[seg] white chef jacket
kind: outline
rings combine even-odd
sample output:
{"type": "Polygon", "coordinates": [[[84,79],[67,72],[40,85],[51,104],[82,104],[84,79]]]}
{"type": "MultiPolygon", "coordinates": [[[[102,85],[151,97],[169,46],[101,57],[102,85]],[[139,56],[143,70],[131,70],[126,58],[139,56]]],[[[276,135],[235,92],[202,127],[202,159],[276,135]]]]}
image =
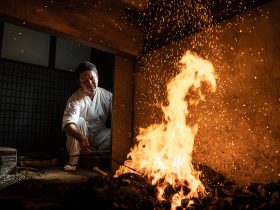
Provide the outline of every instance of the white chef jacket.
{"type": "Polygon", "coordinates": [[[86,122],[88,129],[88,137],[94,136],[100,131],[106,128],[105,124],[108,117],[111,112],[112,114],[112,94],[111,92],[97,86],[95,95],[92,101],[81,89],[77,90],[69,99],[66,106],[64,113],[62,125],[62,130],[68,123],[73,123],[77,125],[79,118],[82,117],[86,122]]]}

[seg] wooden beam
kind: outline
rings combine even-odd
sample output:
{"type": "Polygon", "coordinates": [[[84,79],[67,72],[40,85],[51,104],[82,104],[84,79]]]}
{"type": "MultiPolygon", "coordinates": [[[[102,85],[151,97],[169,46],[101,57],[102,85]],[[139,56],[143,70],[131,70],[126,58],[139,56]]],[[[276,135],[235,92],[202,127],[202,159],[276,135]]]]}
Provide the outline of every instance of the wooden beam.
{"type": "Polygon", "coordinates": [[[112,7],[99,1],[81,1],[75,0],[69,1],[65,0],[57,1],[31,0],[0,0],[0,16],[3,21],[18,21],[18,23],[23,23],[27,26],[37,27],[39,29],[52,35],[74,40],[91,47],[108,51],[113,53],[136,56],[140,54],[140,48],[142,40],[142,32],[126,18],[123,9],[120,7],[112,7]]]}

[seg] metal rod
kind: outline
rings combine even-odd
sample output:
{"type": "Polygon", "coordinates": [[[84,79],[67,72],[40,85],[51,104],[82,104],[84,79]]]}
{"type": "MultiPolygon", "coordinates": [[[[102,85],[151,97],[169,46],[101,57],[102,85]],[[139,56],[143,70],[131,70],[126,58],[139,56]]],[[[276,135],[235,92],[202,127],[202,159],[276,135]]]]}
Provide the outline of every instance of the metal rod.
{"type": "Polygon", "coordinates": [[[138,174],[140,174],[137,170],[131,167],[119,162],[119,161],[116,160],[112,158],[112,157],[105,154],[100,151],[99,151],[93,147],[89,145],[87,147],[92,151],[94,151],[100,154],[104,157],[106,157],[110,159],[118,164],[128,168],[133,171],[137,173],[138,174]]]}

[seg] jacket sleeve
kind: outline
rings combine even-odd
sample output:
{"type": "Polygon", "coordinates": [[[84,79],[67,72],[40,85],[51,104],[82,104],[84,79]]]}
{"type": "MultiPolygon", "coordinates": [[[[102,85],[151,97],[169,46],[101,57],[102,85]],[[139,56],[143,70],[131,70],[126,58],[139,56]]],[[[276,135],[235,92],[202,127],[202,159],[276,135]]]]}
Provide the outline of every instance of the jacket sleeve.
{"type": "Polygon", "coordinates": [[[67,103],[64,113],[62,123],[62,131],[66,125],[70,123],[73,123],[77,125],[79,119],[80,113],[80,106],[79,101],[75,100],[74,100],[70,98],[67,103]]]}

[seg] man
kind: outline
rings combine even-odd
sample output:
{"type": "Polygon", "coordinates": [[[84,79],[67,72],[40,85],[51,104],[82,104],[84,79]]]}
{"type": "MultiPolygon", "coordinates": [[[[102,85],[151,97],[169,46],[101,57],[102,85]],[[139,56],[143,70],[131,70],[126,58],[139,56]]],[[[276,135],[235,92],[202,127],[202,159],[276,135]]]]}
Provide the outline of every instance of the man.
{"type": "Polygon", "coordinates": [[[68,100],[64,113],[62,125],[62,129],[66,132],[67,138],[66,147],[69,154],[69,162],[64,167],[64,171],[75,171],[78,165],[79,155],[82,150],[88,150],[88,148],[93,147],[98,150],[110,150],[111,146],[111,129],[105,127],[107,118],[112,111],[112,93],[102,88],[98,87],[98,73],[95,65],[89,62],[83,62],[78,65],[75,72],[79,82],[80,88],[68,100]]]}

